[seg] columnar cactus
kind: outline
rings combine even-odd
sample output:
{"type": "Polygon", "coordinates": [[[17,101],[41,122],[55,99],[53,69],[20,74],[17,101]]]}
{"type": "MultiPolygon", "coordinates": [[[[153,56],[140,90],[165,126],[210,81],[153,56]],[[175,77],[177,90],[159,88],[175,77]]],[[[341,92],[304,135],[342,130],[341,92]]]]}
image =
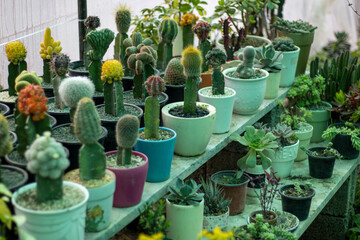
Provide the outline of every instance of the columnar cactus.
{"type": "Polygon", "coordinates": [[[193,14],[191,13],[187,13],[183,15],[179,25],[183,27],[183,49],[193,45],[194,39],[194,34],[192,30],[192,27],[196,22],[199,18],[193,14]]]}
{"type": "Polygon", "coordinates": [[[190,46],[182,52],[182,58],[181,62],[184,67],[184,71],[186,78],[186,83],[184,95],[184,108],[183,110],[184,114],[196,115],[196,107],[197,93],[200,81],[201,68],[202,62],[201,52],[192,46],[190,46]]]}
{"type": "Polygon", "coordinates": [[[68,66],[70,62],[70,58],[65,54],[58,54],[54,53],[52,59],[50,63],[51,69],[55,76],[52,80],[53,89],[54,95],[54,101],[55,107],[59,109],[63,109],[63,105],[59,94],[59,87],[61,82],[65,77],[66,74],[68,70],[68,66]]]}
{"type": "MultiPolygon", "coordinates": [[[[84,24],[86,28],[86,32],[85,36],[90,33],[90,32],[96,30],[99,26],[100,28],[100,21],[99,17],[95,16],[88,16],[84,22],[84,24]]],[[[85,68],[88,69],[89,65],[89,59],[87,55],[87,54],[91,49],[91,47],[86,40],[85,38],[84,40],[84,44],[83,59],[85,68]]]]}
{"type": "Polygon", "coordinates": [[[113,59],[114,60],[108,60],[103,64],[102,68],[102,72],[101,79],[104,83],[104,94],[105,108],[105,112],[114,116],[118,116],[125,111],[123,100],[123,86],[122,81],[123,75],[123,71],[121,63],[117,60],[113,59]]]}
{"type": "Polygon", "coordinates": [[[205,57],[206,61],[206,65],[211,65],[213,69],[212,76],[212,93],[215,95],[224,94],[225,86],[224,76],[222,72],[221,71],[221,65],[225,63],[227,57],[225,52],[223,50],[216,48],[214,48],[207,53],[205,57]]]}
{"type": "Polygon", "coordinates": [[[62,145],[52,138],[50,132],[44,132],[43,136],[37,138],[26,152],[25,155],[27,162],[27,168],[31,173],[36,174],[36,181],[37,185],[36,189],[37,193],[37,202],[41,203],[46,202],[52,200],[57,200],[62,198],[63,194],[63,183],[62,178],[64,171],[70,164],[62,145]]]}
{"type": "Polygon", "coordinates": [[[8,77],[8,92],[10,96],[14,96],[16,95],[15,86],[15,80],[16,78],[22,71],[27,70],[27,64],[25,60],[27,52],[23,44],[19,41],[15,41],[15,42],[8,43],[6,46],[6,54],[9,62],[8,69],[9,76],[8,77]]]}
{"type": "MultiPolygon", "coordinates": [[[[199,48],[202,54],[202,57],[204,60],[206,55],[210,49],[210,42],[208,39],[209,34],[211,31],[211,26],[209,23],[205,22],[199,22],[201,23],[197,23],[192,29],[199,39],[199,48]]],[[[206,62],[207,61],[203,61],[202,68],[202,72],[206,72],[208,70],[208,66],[206,62]]]]}
{"type": "Polygon", "coordinates": [[[74,116],[74,132],[79,141],[83,144],[79,152],[79,160],[80,178],[81,180],[100,179],[105,175],[106,165],[106,159],[103,146],[98,143],[98,140],[101,135],[102,131],[100,122],[100,118],[96,110],[95,105],[92,99],[85,97],[78,102],[77,109],[74,116]]]}
{"type": "Polygon", "coordinates": [[[181,64],[181,59],[179,58],[174,58],[170,60],[165,71],[164,80],[166,84],[173,85],[181,85],[185,84],[186,80],[186,78],[184,74],[184,68],[181,64]]]}
{"type": "Polygon", "coordinates": [[[60,45],[60,41],[55,41],[53,37],[51,35],[51,30],[50,28],[46,28],[44,35],[43,42],[40,44],[41,48],[40,53],[41,57],[43,60],[43,76],[44,82],[49,83],[51,82],[50,61],[52,57],[53,52],[55,52],[59,54],[61,52],[62,48],[60,45]]]}
{"type": "Polygon", "coordinates": [[[16,119],[16,126],[15,130],[18,138],[17,152],[18,151],[20,155],[24,155],[24,153],[28,146],[30,146],[35,139],[37,134],[41,134],[46,131],[51,131],[51,126],[49,117],[46,113],[47,109],[46,102],[47,104],[47,97],[46,99],[43,89],[39,86],[33,85],[29,85],[20,91],[18,99],[18,109],[19,113],[16,119]]]}
{"type": "Polygon", "coordinates": [[[35,85],[41,85],[42,79],[37,76],[36,72],[31,72],[31,73],[25,70],[19,74],[15,80],[15,84],[14,88],[16,91],[18,93],[27,86],[32,84],[35,85]]]}
{"type": "Polygon", "coordinates": [[[122,166],[127,165],[131,163],[132,148],[133,148],[137,141],[138,135],[138,130],[140,125],[139,121],[137,117],[133,115],[126,114],[119,119],[116,125],[116,140],[118,145],[117,160],[117,164],[118,166],[122,166]]]}
{"type": "Polygon", "coordinates": [[[145,112],[144,116],[145,128],[144,133],[145,131],[145,138],[149,139],[153,138],[155,139],[159,139],[159,124],[160,104],[158,99],[158,95],[160,95],[165,89],[165,84],[162,78],[158,76],[150,76],[145,83],[145,87],[149,95],[145,101],[145,112]]]}
{"type": "Polygon", "coordinates": [[[96,91],[103,92],[103,85],[101,81],[101,75],[102,59],[114,38],[114,33],[109,29],[106,28],[98,31],[96,30],[90,32],[86,37],[86,41],[91,45],[92,49],[87,54],[91,62],[89,66],[89,72],[90,78],[93,82],[95,86],[96,91]]]}
{"type": "Polygon", "coordinates": [[[159,42],[157,54],[158,54],[158,60],[157,65],[158,69],[163,70],[165,69],[168,64],[168,63],[172,58],[173,46],[173,42],[175,39],[178,33],[178,25],[176,21],[170,18],[166,18],[161,21],[161,22],[158,29],[159,35],[159,42]]]}
{"type": "Polygon", "coordinates": [[[234,76],[238,78],[248,79],[254,76],[255,74],[254,65],[255,49],[251,46],[246,46],[243,52],[243,62],[240,64],[238,66],[235,72],[234,71],[234,76]]]}
{"type": "Polygon", "coordinates": [[[13,149],[12,142],[10,139],[10,137],[9,130],[10,132],[9,124],[6,118],[1,114],[0,115],[0,157],[3,157],[8,154],[11,153],[12,149],[13,149]]]}
{"type": "Polygon", "coordinates": [[[124,67],[125,63],[124,59],[125,55],[125,51],[126,49],[123,43],[124,40],[128,37],[127,33],[129,29],[131,22],[131,15],[129,7],[125,5],[120,5],[115,14],[115,20],[118,32],[115,39],[114,52],[114,59],[120,60],[122,64],[124,67]]]}

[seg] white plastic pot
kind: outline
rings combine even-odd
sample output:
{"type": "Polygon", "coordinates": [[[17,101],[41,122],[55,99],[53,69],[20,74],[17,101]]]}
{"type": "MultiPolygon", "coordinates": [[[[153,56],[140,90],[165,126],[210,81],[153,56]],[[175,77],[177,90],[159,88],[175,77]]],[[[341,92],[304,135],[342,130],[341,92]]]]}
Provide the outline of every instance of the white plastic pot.
{"type": "Polygon", "coordinates": [[[276,173],[276,176],[282,178],[290,176],[291,170],[298,152],[299,144],[299,139],[295,144],[277,149],[275,152],[275,157],[272,162],[272,167],[276,173]]]}
{"type": "Polygon", "coordinates": [[[209,215],[208,216],[204,215],[203,224],[203,228],[209,231],[213,231],[217,225],[220,229],[223,229],[228,226],[229,216],[229,208],[228,211],[225,213],[217,216],[209,215]]]}
{"type": "Polygon", "coordinates": [[[304,130],[300,131],[301,130],[295,130],[295,135],[298,137],[299,141],[299,148],[297,156],[295,160],[296,161],[302,161],[306,159],[307,159],[307,155],[305,151],[301,150],[302,145],[303,146],[307,149],[308,149],[310,144],[310,140],[312,136],[313,132],[313,126],[308,123],[307,123],[304,122],[299,124],[304,126],[303,127],[304,130]]]}

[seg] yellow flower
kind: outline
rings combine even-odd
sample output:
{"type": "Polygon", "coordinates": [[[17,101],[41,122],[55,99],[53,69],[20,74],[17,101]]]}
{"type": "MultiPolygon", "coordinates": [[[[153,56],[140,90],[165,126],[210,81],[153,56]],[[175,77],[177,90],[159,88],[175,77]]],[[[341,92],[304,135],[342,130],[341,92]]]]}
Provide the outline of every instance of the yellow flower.
{"type": "Polygon", "coordinates": [[[201,239],[201,237],[205,237],[209,239],[210,240],[229,240],[233,239],[232,236],[233,236],[233,232],[232,231],[228,232],[222,232],[220,228],[217,225],[216,227],[213,231],[213,233],[209,232],[206,230],[204,230],[199,234],[198,239],[201,239]]]}
{"type": "Polygon", "coordinates": [[[138,240],[162,240],[164,237],[163,233],[159,232],[161,233],[154,234],[150,236],[142,233],[139,235],[138,240]]]}
{"type": "Polygon", "coordinates": [[[6,53],[8,60],[9,61],[14,64],[17,65],[19,61],[20,62],[23,61],[26,57],[27,52],[23,44],[19,41],[15,41],[15,42],[8,43],[6,46],[6,53]]]}
{"type": "Polygon", "coordinates": [[[123,70],[121,63],[117,60],[115,59],[111,59],[113,60],[108,60],[103,64],[102,69],[101,80],[109,84],[113,83],[113,81],[120,81],[124,75],[123,70]]]}

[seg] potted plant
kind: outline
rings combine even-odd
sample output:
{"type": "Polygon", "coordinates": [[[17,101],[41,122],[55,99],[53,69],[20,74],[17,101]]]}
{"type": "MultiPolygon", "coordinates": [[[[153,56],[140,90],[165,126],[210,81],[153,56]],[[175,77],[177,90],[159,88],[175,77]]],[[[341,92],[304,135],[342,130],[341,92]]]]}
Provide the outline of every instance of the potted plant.
{"type": "Polygon", "coordinates": [[[340,115],[338,119],[342,122],[346,122],[345,121],[356,123],[359,121],[360,115],[360,93],[359,89],[360,81],[358,81],[358,82],[352,85],[349,89],[348,93],[345,94],[342,90],[340,90],[336,93],[333,103],[332,101],[333,106],[334,107],[329,110],[336,113],[340,115]]]}
{"type": "Polygon", "coordinates": [[[300,222],[298,218],[294,215],[290,213],[282,211],[274,211],[277,213],[278,217],[277,223],[276,226],[288,232],[294,233],[296,230],[299,226],[300,222]]]}
{"type": "Polygon", "coordinates": [[[116,59],[120,61],[123,66],[127,65],[126,64],[125,59],[125,52],[126,48],[124,44],[124,40],[128,37],[127,33],[130,27],[131,21],[131,15],[130,8],[128,7],[124,4],[120,4],[118,8],[116,10],[115,17],[115,21],[118,32],[116,35],[115,39],[114,50],[114,59],[116,59]]]}
{"type": "Polygon", "coordinates": [[[165,235],[170,225],[170,221],[166,220],[165,213],[165,201],[161,198],[157,203],[151,204],[150,203],[146,203],[144,208],[141,212],[139,209],[140,215],[138,223],[138,224],[142,231],[146,233],[147,234],[154,234],[161,233],[165,235]]]}
{"type": "Polygon", "coordinates": [[[159,29],[159,41],[157,53],[158,58],[157,61],[157,67],[160,71],[164,71],[166,68],[173,55],[173,43],[178,33],[178,29],[177,22],[174,20],[169,18],[165,18],[160,22],[159,29]]]}
{"type": "Polygon", "coordinates": [[[198,185],[193,179],[190,179],[184,182],[184,181],[177,178],[176,182],[174,186],[169,186],[169,194],[165,196],[166,200],[166,218],[171,222],[167,236],[168,238],[176,240],[187,239],[196,239],[198,235],[201,231],[203,227],[204,199],[204,194],[198,192],[202,185],[198,185]]]}
{"type": "Polygon", "coordinates": [[[278,17],[276,21],[271,25],[278,30],[278,36],[283,36],[291,38],[296,46],[300,47],[300,51],[296,71],[296,76],[304,74],[305,72],[310,51],[311,45],[314,39],[314,35],[317,28],[316,26],[312,26],[310,23],[302,21],[303,20],[291,21],[285,20],[279,17],[278,17]]]}
{"type": "Polygon", "coordinates": [[[298,217],[300,221],[307,219],[310,209],[311,205],[311,201],[315,194],[315,190],[312,188],[310,183],[305,183],[304,185],[300,185],[297,181],[293,184],[288,184],[280,188],[279,192],[281,196],[282,204],[282,210],[291,213],[298,217]]]}
{"type": "Polygon", "coordinates": [[[78,103],[77,109],[74,116],[74,132],[76,136],[83,145],[79,151],[79,169],[72,170],[66,173],[64,180],[80,184],[88,190],[89,196],[86,213],[86,221],[85,232],[95,232],[100,231],[109,226],[113,202],[113,196],[115,189],[115,174],[109,170],[106,170],[106,158],[103,146],[98,143],[98,139],[102,133],[99,116],[96,110],[94,103],[90,98],[84,97],[78,103]]]}
{"type": "Polygon", "coordinates": [[[186,80],[186,78],[184,74],[184,68],[182,64],[181,63],[181,58],[174,57],[176,58],[171,59],[168,64],[165,71],[164,78],[166,89],[165,93],[168,95],[168,104],[175,102],[182,101],[184,101],[184,91],[186,80]]]}
{"type": "Polygon", "coordinates": [[[332,147],[338,151],[343,157],[343,159],[354,159],[358,157],[360,148],[360,140],[359,135],[360,133],[360,129],[356,127],[351,122],[347,122],[343,123],[336,123],[329,126],[324,132],[322,136],[325,140],[333,143],[332,147]]]}
{"type": "Polygon", "coordinates": [[[282,59],[282,52],[277,52],[272,45],[264,47],[263,45],[261,49],[256,49],[256,61],[257,61],[254,65],[255,67],[266,70],[269,74],[269,75],[266,81],[266,85],[265,98],[268,99],[272,99],[277,97],[280,83],[281,71],[283,68],[281,61],[282,59]]]}
{"type": "Polygon", "coordinates": [[[140,152],[132,151],[132,149],[136,143],[138,137],[139,125],[139,121],[136,116],[125,114],[118,121],[116,125],[116,141],[118,145],[118,149],[110,152],[106,152],[107,162],[107,169],[111,170],[116,176],[116,185],[113,204],[114,207],[129,207],[138,204],[141,200],[149,163],[148,162],[147,156],[140,152]]]}
{"type": "Polygon", "coordinates": [[[19,189],[12,197],[12,204],[14,205],[16,214],[25,216],[27,221],[18,229],[24,230],[37,239],[62,239],[66,237],[73,239],[83,239],[84,235],[85,217],[86,205],[88,198],[88,192],[85,188],[78,184],[69,182],[63,182],[62,178],[64,170],[70,165],[62,145],[50,137],[50,132],[45,132],[43,136],[37,138],[25,154],[28,161],[28,170],[36,175],[36,183],[29,184],[19,189]]]}
{"type": "Polygon", "coordinates": [[[174,152],[176,136],[176,132],[168,128],[159,127],[160,119],[159,120],[160,108],[160,104],[158,99],[158,95],[161,94],[165,87],[164,81],[158,76],[150,76],[145,83],[145,87],[149,95],[145,101],[145,110],[144,119],[145,127],[139,130],[139,138],[135,146],[135,151],[143,153],[148,157],[149,165],[146,181],[151,182],[159,182],[167,180],[170,176],[171,166],[174,152]]]}
{"type": "Polygon", "coordinates": [[[198,88],[200,80],[200,76],[202,60],[200,51],[191,46],[183,51],[182,62],[186,78],[186,85],[184,93],[184,102],[177,102],[166,105],[162,109],[162,117],[164,126],[174,130],[177,134],[177,139],[175,145],[175,153],[184,156],[194,156],[203,153],[210,139],[213,129],[215,121],[215,115],[216,111],[214,107],[206,103],[196,102],[198,88]]]}
{"type": "Polygon", "coordinates": [[[224,70],[225,82],[225,86],[229,87],[235,90],[236,92],[234,110],[234,112],[238,114],[249,115],[254,114],[258,109],[262,103],[265,95],[266,84],[266,80],[269,74],[267,71],[260,69],[255,69],[254,66],[255,49],[251,46],[247,46],[243,52],[243,62],[235,68],[231,68],[224,70]]]}
{"type": "Polygon", "coordinates": [[[182,28],[182,43],[183,49],[185,49],[193,45],[194,41],[194,34],[192,30],[193,26],[199,18],[199,17],[194,14],[190,13],[185,13],[187,14],[182,15],[181,19],[179,23],[182,28]]]}
{"type": "Polygon", "coordinates": [[[287,38],[281,37],[283,38],[277,38],[272,41],[273,46],[276,51],[282,52],[283,57],[281,62],[283,66],[283,69],[281,70],[280,83],[280,87],[290,87],[293,83],[295,80],[295,73],[299,56],[300,48],[294,44],[293,40],[291,38],[287,38]]]}

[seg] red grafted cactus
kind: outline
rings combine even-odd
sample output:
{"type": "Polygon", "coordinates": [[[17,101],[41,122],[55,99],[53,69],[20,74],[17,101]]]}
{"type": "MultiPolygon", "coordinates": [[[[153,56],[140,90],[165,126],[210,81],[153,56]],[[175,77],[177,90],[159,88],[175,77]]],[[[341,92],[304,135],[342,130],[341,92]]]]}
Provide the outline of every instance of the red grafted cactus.
{"type": "Polygon", "coordinates": [[[149,95],[152,96],[160,95],[164,90],[165,92],[165,85],[164,81],[161,77],[157,76],[150,76],[145,83],[145,87],[149,95]]]}
{"type": "Polygon", "coordinates": [[[197,23],[192,29],[195,34],[196,34],[200,41],[201,42],[203,42],[208,39],[209,34],[211,30],[211,25],[209,23],[205,22],[199,22],[201,23],[197,23]]]}

